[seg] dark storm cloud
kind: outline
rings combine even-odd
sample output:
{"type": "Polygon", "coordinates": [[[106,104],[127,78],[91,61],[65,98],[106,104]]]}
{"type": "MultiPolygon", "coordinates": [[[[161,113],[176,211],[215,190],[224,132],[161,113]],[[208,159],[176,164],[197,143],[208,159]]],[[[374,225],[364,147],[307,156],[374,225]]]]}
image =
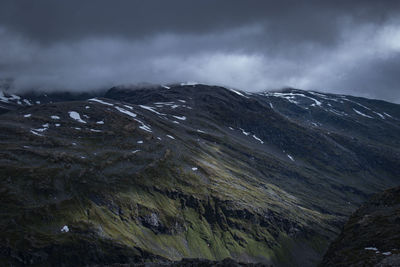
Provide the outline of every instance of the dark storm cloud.
{"type": "Polygon", "coordinates": [[[61,1],[47,0],[32,1],[10,0],[3,0],[0,12],[0,23],[41,41],[52,41],[93,36],[118,36],[134,38],[140,38],[162,32],[196,34],[200,34],[225,30],[256,23],[264,25],[268,30],[269,35],[286,40],[310,40],[320,42],[334,42],[339,32],[340,20],[347,17],[359,22],[368,22],[379,23],[383,22],[397,12],[400,4],[396,1],[278,1],[252,0],[248,1],[238,0],[206,0],[198,1],[176,0],[169,1],[155,0],[138,1],[126,0],[111,1],[107,0],[86,1],[78,0],[61,1]]]}
{"type": "Polygon", "coordinates": [[[15,88],[39,88],[84,90],[99,87],[107,87],[115,84],[145,82],[164,83],[189,80],[231,86],[251,91],[289,86],[362,95],[400,102],[398,57],[400,52],[399,10],[400,3],[396,1],[254,1],[235,0],[171,1],[155,0],[137,1],[126,0],[68,1],[40,0],[33,1],[3,0],[0,4],[0,78],[13,78],[15,88]]]}

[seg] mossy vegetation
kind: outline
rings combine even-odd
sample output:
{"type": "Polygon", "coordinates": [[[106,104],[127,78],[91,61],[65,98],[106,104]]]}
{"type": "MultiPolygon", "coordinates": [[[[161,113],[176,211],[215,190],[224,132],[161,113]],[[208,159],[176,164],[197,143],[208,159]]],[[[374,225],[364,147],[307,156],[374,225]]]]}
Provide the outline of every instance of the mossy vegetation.
{"type": "MultiPolygon", "coordinates": [[[[79,242],[89,236],[94,243],[106,241],[132,248],[138,248],[152,254],[174,260],[185,258],[201,258],[220,260],[229,257],[251,261],[271,262],[280,257],[275,256],[279,248],[278,236],[290,230],[287,224],[300,228],[305,226],[310,218],[322,222],[326,219],[317,212],[305,209],[300,213],[295,212],[291,206],[299,204],[295,198],[271,184],[261,184],[244,169],[216,158],[210,154],[198,154],[194,162],[199,168],[201,173],[196,174],[176,164],[174,159],[160,161],[135,175],[127,177],[119,175],[106,180],[104,185],[89,172],[78,179],[71,175],[69,179],[64,176],[60,177],[55,168],[41,168],[39,172],[30,172],[22,171],[24,175],[21,179],[31,179],[41,184],[32,186],[33,190],[26,195],[27,199],[41,200],[35,205],[28,205],[22,217],[17,217],[20,224],[29,225],[26,229],[34,238],[40,240],[41,246],[50,246],[54,243],[79,242]],[[65,224],[71,231],[66,234],[60,231],[65,224]],[[285,222],[282,221],[282,209],[287,210],[285,222]],[[201,176],[206,176],[208,184],[204,184],[201,176]],[[89,182],[81,184],[83,179],[89,182]],[[53,191],[46,190],[51,187],[53,191]]],[[[18,242],[11,246],[17,251],[25,247],[18,242]]],[[[18,168],[7,171],[16,174],[18,168]]],[[[17,176],[13,182],[21,182],[17,176]]]]}

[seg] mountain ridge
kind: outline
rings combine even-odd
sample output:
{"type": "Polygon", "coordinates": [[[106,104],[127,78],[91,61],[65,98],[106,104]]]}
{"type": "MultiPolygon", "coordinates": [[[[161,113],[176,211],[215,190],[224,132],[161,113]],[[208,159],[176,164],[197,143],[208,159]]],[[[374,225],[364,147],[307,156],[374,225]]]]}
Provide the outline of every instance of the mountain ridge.
{"type": "Polygon", "coordinates": [[[400,202],[400,187],[394,187],[386,190],[375,195],[354,212],[344,226],[341,233],[330,246],[322,261],[321,266],[347,266],[351,265],[358,266],[364,265],[375,266],[397,266],[400,264],[399,249],[398,247],[400,238],[398,234],[398,224],[400,220],[399,212],[400,202]]]}
{"type": "MultiPolygon", "coordinates": [[[[60,101],[50,95],[27,99],[33,106],[23,105],[25,97],[10,96],[3,103],[12,106],[0,115],[3,157],[0,162],[4,204],[3,214],[11,213],[1,223],[2,229],[9,229],[2,234],[3,251],[17,263],[25,258],[37,263],[55,260],[51,254],[43,248],[56,242],[62,246],[74,240],[86,240],[87,247],[96,246],[104,249],[89,249],[91,257],[83,259],[81,263],[127,263],[140,259],[157,261],[157,255],[172,260],[187,258],[204,258],[221,260],[227,257],[246,262],[260,262],[282,266],[303,266],[316,265],[330,242],[339,232],[346,219],[356,207],[377,191],[399,184],[399,105],[366,99],[289,89],[279,92],[247,93],[216,86],[192,84],[131,90],[114,87],[103,95],[83,96],[75,101],[63,96],[60,101]],[[120,261],[110,255],[103,240],[108,240],[108,245],[127,246],[136,249],[121,255],[120,261]],[[9,213],[11,209],[26,205],[23,211],[9,213]],[[55,214],[46,219],[45,209],[55,214]],[[69,233],[61,232],[62,226],[68,226],[69,233]],[[18,227],[31,236],[22,235],[18,227]],[[25,220],[32,216],[31,225],[25,220]]],[[[70,255],[60,251],[58,258],[70,255]]],[[[82,247],[70,253],[80,253],[82,247]]]]}

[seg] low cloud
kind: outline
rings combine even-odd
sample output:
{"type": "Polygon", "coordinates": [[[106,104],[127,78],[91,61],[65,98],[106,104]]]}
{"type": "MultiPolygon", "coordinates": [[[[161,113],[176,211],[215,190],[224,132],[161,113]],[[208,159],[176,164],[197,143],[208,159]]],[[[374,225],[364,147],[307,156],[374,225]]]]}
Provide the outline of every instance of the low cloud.
{"type": "Polygon", "coordinates": [[[268,28],[263,24],[252,23],[220,32],[211,32],[200,34],[176,33],[161,33],[137,39],[118,37],[98,36],[51,42],[40,42],[7,27],[0,27],[0,79],[13,78],[13,91],[34,90],[65,90],[80,91],[111,87],[115,85],[147,82],[165,84],[186,81],[194,81],[209,84],[221,85],[248,91],[258,91],[292,87],[378,98],[400,103],[400,91],[398,87],[400,80],[400,32],[397,21],[393,20],[382,25],[372,24],[353,25],[351,21],[342,21],[343,27],[335,43],[327,46],[319,42],[302,41],[296,44],[272,41],[268,36],[268,28]]]}

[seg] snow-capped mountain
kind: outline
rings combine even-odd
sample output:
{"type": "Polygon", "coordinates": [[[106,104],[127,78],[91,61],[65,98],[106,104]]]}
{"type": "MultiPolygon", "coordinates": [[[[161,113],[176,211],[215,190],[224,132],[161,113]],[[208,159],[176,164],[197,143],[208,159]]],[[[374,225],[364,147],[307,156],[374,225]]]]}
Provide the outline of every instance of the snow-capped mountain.
{"type": "Polygon", "coordinates": [[[400,105],[377,100],[291,89],[274,92],[248,93],[226,88],[192,83],[145,88],[114,87],[106,92],[75,95],[71,93],[10,95],[0,94],[0,123],[1,145],[0,172],[2,193],[1,222],[1,255],[14,264],[54,264],[62,258],[75,265],[129,263],[145,261],[166,262],[190,258],[220,260],[229,257],[242,262],[258,262],[283,266],[307,266],[317,264],[330,243],[337,235],[350,214],[373,193],[400,184],[400,105]]]}

